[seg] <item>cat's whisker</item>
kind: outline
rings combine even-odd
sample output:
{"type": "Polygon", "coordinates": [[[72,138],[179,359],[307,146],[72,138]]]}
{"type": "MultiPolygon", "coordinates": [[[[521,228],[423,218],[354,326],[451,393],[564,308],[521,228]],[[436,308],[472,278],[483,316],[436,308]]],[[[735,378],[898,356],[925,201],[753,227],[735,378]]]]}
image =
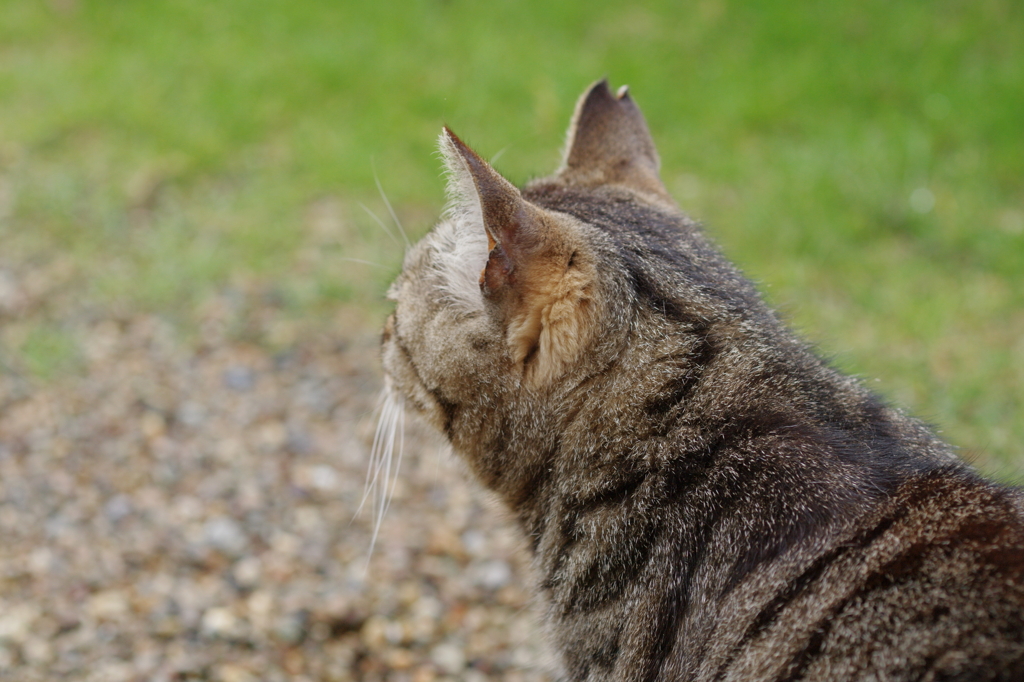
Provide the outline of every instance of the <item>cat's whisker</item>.
{"type": "Polygon", "coordinates": [[[378,406],[375,410],[378,418],[370,453],[370,458],[364,490],[363,497],[355,513],[358,516],[368,499],[375,494],[380,473],[384,443],[388,424],[390,419],[389,415],[394,403],[393,394],[389,389],[385,389],[381,395],[378,406]]]}
{"type": "Polygon", "coordinates": [[[400,248],[402,245],[389,228],[385,224],[371,209],[361,202],[357,202],[360,207],[364,210],[400,248]]]}
{"type": "Polygon", "coordinates": [[[373,480],[375,473],[378,448],[378,444],[381,436],[384,410],[386,409],[386,392],[382,392],[378,405],[374,410],[374,414],[377,415],[377,422],[373,439],[370,450],[370,455],[364,489],[362,498],[353,516],[353,519],[358,516],[365,505],[373,486],[373,480]]]}
{"type": "MultiPolygon", "coordinates": [[[[370,543],[367,554],[367,562],[369,562],[375,548],[383,518],[384,510],[384,503],[386,499],[385,491],[376,488],[374,496],[374,505],[376,508],[373,528],[370,543]]],[[[390,452],[388,452],[385,457],[388,469],[390,469],[390,452]]]]}
{"type": "Polygon", "coordinates": [[[395,464],[394,474],[392,478],[390,489],[387,495],[388,500],[384,510],[385,515],[394,497],[395,490],[398,482],[398,475],[402,460],[404,448],[404,409],[401,403],[401,398],[396,399],[397,410],[396,431],[397,429],[398,449],[395,464]]]}
{"type": "Polygon", "coordinates": [[[376,171],[373,161],[371,159],[371,167],[373,171],[375,183],[377,187],[378,191],[388,210],[405,243],[406,249],[410,248],[411,244],[404,229],[384,191],[376,171]]]}
{"type": "Polygon", "coordinates": [[[390,389],[386,389],[371,451],[370,464],[364,496],[359,508],[361,510],[368,500],[373,512],[373,529],[367,559],[367,566],[379,536],[379,532],[395,491],[404,447],[404,409],[400,397],[390,389]],[[396,440],[398,444],[397,458],[395,450],[396,440]]]}
{"type": "Polygon", "coordinates": [[[362,259],[347,257],[343,257],[341,258],[337,259],[341,261],[352,262],[372,266],[382,268],[387,267],[382,264],[362,259]]]}
{"type": "Polygon", "coordinates": [[[386,442],[384,462],[382,468],[383,475],[380,482],[378,510],[375,528],[375,536],[390,503],[390,497],[393,491],[393,481],[397,481],[397,467],[393,473],[394,451],[395,440],[398,428],[398,424],[401,413],[397,401],[393,401],[391,415],[386,442]]]}
{"type": "Polygon", "coordinates": [[[491,165],[495,164],[500,157],[507,151],[509,147],[507,146],[501,149],[490,158],[489,162],[491,165]]]}

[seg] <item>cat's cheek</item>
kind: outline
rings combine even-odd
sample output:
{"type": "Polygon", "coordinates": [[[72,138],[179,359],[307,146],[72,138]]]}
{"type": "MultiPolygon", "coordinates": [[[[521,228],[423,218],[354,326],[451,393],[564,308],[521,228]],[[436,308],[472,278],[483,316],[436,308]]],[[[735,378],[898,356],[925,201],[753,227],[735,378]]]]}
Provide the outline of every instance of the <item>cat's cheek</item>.
{"type": "Polygon", "coordinates": [[[395,340],[392,335],[384,343],[382,356],[387,389],[401,396],[403,407],[417,415],[439,430],[444,432],[449,426],[449,412],[426,387],[407,354],[395,340]]]}

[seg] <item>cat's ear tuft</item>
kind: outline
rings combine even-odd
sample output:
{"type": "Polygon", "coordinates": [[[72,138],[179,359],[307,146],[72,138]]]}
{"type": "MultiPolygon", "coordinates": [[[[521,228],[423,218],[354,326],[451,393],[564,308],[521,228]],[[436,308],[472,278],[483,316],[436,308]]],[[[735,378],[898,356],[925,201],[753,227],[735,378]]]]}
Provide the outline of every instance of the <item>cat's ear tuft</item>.
{"type": "Polygon", "coordinates": [[[541,244],[543,222],[537,209],[523,199],[519,190],[503,177],[446,126],[442,134],[442,150],[452,176],[453,190],[465,201],[474,201],[487,236],[490,255],[487,267],[481,277],[481,282],[494,289],[508,283],[514,276],[516,263],[525,259],[541,244]]]}
{"type": "Polygon", "coordinates": [[[476,223],[482,222],[479,199],[476,191],[474,179],[456,142],[457,138],[448,127],[444,126],[438,140],[438,150],[444,162],[448,181],[447,192],[449,204],[448,211],[455,214],[470,214],[476,223]]]}
{"type": "Polygon", "coordinates": [[[613,95],[606,78],[591,85],[579,99],[567,135],[567,145],[559,175],[572,184],[587,186],[603,184],[618,184],[672,201],[659,176],[660,160],[645,120],[629,93],[628,86],[623,86],[613,95]]]}

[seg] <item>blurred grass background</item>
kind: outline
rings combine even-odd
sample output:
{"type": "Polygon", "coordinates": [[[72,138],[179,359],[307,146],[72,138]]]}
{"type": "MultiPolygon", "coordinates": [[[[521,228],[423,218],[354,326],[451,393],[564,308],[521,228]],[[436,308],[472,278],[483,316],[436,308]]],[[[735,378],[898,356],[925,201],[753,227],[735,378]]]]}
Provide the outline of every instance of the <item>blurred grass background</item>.
{"type": "MultiPolygon", "coordinates": [[[[412,238],[427,230],[444,202],[434,144],[443,122],[459,133],[517,182],[553,171],[575,99],[589,82],[607,74],[614,86],[629,83],[657,138],[667,187],[801,330],[846,369],[870,379],[881,393],[933,423],[989,472],[1011,479],[1024,472],[1024,37],[1024,6],[1016,0],[812,2],[536,2],[433,0],[387,3],[251,0],[114,2],[97,0],[1,0],[0,5],[0,267],[29,263],[56,279],[88,310],[155,311],[186,333],[211,295],[235,289],[260,289],[299,319],[331,318],[341,309],[369,331],[382,319],[382,291],[399,266],[402,251],[369,213],[392,225],[374,174],[412,238]]],[[[78,344],[63,314],[42,312],[0,321],[0,372],[24,371],[43,381],[74,371],[78,344]]]]}

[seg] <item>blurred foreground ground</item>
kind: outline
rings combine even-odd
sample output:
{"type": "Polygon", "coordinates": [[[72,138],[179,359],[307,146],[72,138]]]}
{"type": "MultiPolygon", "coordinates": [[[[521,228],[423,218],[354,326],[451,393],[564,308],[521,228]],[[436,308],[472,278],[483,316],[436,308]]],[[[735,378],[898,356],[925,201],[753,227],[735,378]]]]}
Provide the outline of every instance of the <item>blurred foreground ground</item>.
{"type": "MultiPolygon", "coordinates": [[[[408,419],[401,477],[367,568],[372,519],[365,511],[353,521],[363,490],[380,384],[375,338],[367,332],[321,331],[273,353],[259,341],[281,323],[272,302],[241,294],[213,299],[205,308],[198,340],[183,342],[157,317],[75,309],[55,310],[62,297],[46,291],[48,315],[61,317],[84,350],[84,365],[76,375],[41,385],[5,371],[0,378],[0,680],[135,680],[546,680],[535,613],[525,587],[526,567],[513,531],[482,493],[471,487],[440,443],[408,419]],[[251,341],[232,340],[240,326],[251,341]]],[[[31,290],[8,287],[0,325],[33,311],[31,290]]],[[[32,271],[10,267],[8,282],[32,282],[32,271]]]]}

